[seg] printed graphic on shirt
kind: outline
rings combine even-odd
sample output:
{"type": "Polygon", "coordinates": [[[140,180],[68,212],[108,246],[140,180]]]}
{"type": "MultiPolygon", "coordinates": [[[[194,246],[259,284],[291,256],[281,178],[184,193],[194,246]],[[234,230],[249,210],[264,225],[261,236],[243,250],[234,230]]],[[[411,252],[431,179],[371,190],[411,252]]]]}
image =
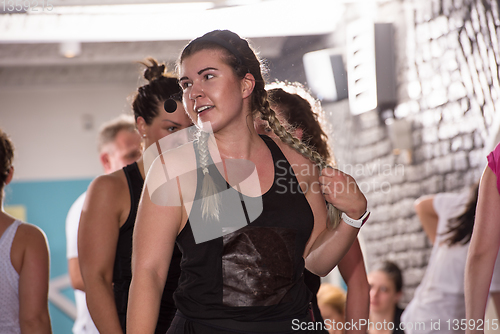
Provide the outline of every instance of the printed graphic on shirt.
{"type": "Polygon", "coordinates": [[[223,283],[223,301],[224,305],[236,307],[247,306],[266,306],[279,304],[287,301],[287,293],[293,284],[293,278],[294,266],[293,259],[295,247],[296,233],[295,229],[246,226],[233,233],[228,234],[223,237],[222,269],[223,283]]]}

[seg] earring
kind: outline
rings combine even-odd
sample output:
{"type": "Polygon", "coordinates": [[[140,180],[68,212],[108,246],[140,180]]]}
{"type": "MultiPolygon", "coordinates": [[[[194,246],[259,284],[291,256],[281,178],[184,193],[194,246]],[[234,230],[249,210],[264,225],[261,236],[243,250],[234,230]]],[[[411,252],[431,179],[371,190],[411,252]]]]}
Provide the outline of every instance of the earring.
{"type": "Polygon", "coordinates": [[[144,137],[142,138],[146,138],[146,134],[141,135],[144,137]]]}

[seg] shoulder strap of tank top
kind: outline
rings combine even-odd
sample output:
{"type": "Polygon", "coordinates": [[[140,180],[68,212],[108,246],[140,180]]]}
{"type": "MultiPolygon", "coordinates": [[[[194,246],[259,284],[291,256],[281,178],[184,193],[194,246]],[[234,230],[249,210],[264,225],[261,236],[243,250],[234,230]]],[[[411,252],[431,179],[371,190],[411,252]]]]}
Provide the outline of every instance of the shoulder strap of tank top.
{"type": "Polygon", "coordinates": [[[0,251],[2,251],[6,250],[10,255],[10,251],[12,243],[18,228],[22,223],[21,221],[17,220],[15,220],[4,232],[0,237],[0,251]]]}
{"type": "MultiPolygon", "coordinates": [[[[274,141],[274,140],[269,137],[265,135],[259,135],[264,141],[268,147],[271,153],[273,160],[274,165],[277,166],[279,161],[284,161],[286,165],[280,167],[285,167],[288,171],[290,164],[283,153],[279,147],[274,141]]],[[[198,141],[194,141],[194,148],[196,156],[196,160],[198,169],[198,177],[204,177],[199,167],[199,159],[200,159],[198,150],[197,145],[199,144],[198,141]]],[[[231,186],[221,177],[226,187],[228,188],[231,186]]],[[[213,160],[209,154],[209,164],[213,164],[213,160]]],[[[201,184],[199,181],[197,187],[198,185],[197,194],[201,188],[201,184]]],[[[209,168],[213,168],[215,166],[209,166],[209,168]]]]}
{"type": "Polygon", "coordinates": [[[125,167],[124,168],[124,172],[126,176],[128,184],[129,184],[129,188],[131,191],[137,189],[142,189],[144,182],[144,180],[140,172],[137,162],[135,162],[125,167]]]}
{"type": "Polygon", "coordinates": [[[128,228],[126,226],[130,225],[132,220],[134,223],[135,221],[138,205],[144,184],[144,181],[140,172],[137,162],[135,162],[123,168],[127,180],[129,191],[130,196],[131,204],[130,212],[126,222],[120,229],[120,230],[128,228]]]}
{"type": "Polygon", "coordinates": [[[125,175],[127,176],[127,180],[131,180],[137,182],[135,183],[140,184],[136,181],[140,181],[142,185],[144,182],[144,180],[140,172],[137,161],[125,167],[124,168],[125,175]]]}
{"type": "Polygon", "coordinates": [[[274,141],[274,140],[269,137],[265,135],[259,135],[264,141],[270,150],[275,164],[278,162],[276,161],[285,160],[288,164],[288,161],[279,147],[274,141]]]}

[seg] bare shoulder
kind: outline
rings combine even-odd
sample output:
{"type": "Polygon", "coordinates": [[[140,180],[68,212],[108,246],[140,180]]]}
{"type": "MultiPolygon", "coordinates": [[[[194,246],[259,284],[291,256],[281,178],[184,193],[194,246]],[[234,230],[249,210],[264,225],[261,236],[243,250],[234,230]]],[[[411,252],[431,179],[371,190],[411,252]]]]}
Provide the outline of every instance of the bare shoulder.
{"type": "Polygon", "coordinates": [[[435,194],[431,194],[429,195],[425,195],[420,197],[414,202],[414,206],[416,210],[428,210],[435,211],[433,206],[434,200],[436,196],[435,194]]]}
{"type": "Polygon", "coordinates": [[[104,192],[107,195],[111,193],[117,194],[128,188],[127,180],[123,169],[119,170],[109,174],[99,176],[93,180],[89,187],[89,191],[93,193],[98,191],[100,193],[104,192]]]}
{"type": "MultiPolygon", "coordinates": [[[[35,248],[42,251],[47,249],[47,239],[45,233],[38,227],[34,225],[27,223],[21,223],[18,228],[13,243],[28,248],[35,248]]],[[[12,246],[15,247],[15,245],[12,246]]]]}
{"type": "Polygon", "coordinates": [[[84,226],[99,226],[100,228],[113,226],[118,227],[122,225],[126,220],[130,211],[130,193],[127,179],[123,169],[117,171],[106,175],[102,175],[93,180],[88,189],[86,199],[83,208],[80,223],[80,230],[84,226]]]}
{"type": "Polygon", "coordinates": [[[23,268],[32,268],[32,264],[36,264],[44,268],[48,268],[49,256],[49,249],[47,239],[45,233],[38,227],[34,225],[26,223],[19,224],[19,226],[14,237],[11,249],[11,261],[12,265],[18,274],[21,274],[23,268]]]}
{"type": "Polygon", "coordinates": [[[83,210],[86,213],[90,207],[94,210],[100,211],[101,209],[107,211],[114,211],[119,208],[127,206],[129,201],[128,183],[125,174],[122,169],[106,175],[102,175],[93,180],[89,186],[83,210]]]}

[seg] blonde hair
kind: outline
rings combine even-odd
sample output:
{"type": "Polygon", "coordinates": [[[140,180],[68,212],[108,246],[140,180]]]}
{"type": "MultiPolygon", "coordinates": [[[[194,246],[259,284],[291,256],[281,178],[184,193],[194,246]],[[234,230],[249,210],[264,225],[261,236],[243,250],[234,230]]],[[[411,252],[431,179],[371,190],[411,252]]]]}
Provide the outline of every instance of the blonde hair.
{"type": "Polygon", "coordinates": [[[208,142],[210,137],[210,133],[203,131],[199,131],[197,139],[198,151],[200,158],[200,165],[204,176],[201,190],[202,200],[202,217],[205,219],[210,218],[215,220],[219,220],[221,201],[218,189],[213,179],[208,170],[209,153],[208,142]]]}
{"type": "MultiPolygon", "coordinates": [[[[251,99],[251,107],[254,113],[260,112],[262,119],[267,121],[274,132],[282,141],[310,160],[322,169],[328,165],[319,154],[293,136],[281,125],[269,103],[262,72],[263,66],[250,46],[247,40],[241,38],[236,34],[227,30],[214,30],[190,42],[183,50],[180,57],[180,64],[186,58],[199,51],[206,49],[222,50],[223,54],[223,61],[233,68],[235,74],[242,79],[248,73],[252,74],[255,80],[255,84],[251,99]]],[[[204,219],[211,217],[218,220],[220,209],[220,198],[215,184],[208,172],[208,140],[209,136],[201,135],[198,140],[198,148],[200,155],[200,166],[204,172],[204,178],[202,188],[202,215],[204,219]]],[[[329,228],[334,228],[340,223],[341,212],[329,203],[328,206],[329,228]]]]}
{"type": "Polygon", "coordinates": [[[133,116],[123,114],[105,123],[100,127],[98,139],[98,151],[102,153],[104,146],[110,143],[114,142],[119,132],[123,130],[133,133],[137,131],[133,116]]]}
{"type": "Polygon", "coordinates": [[[345,292],[340,288],[327,283],[322,283],[317,294],[318,305],[327,305],[331,307],[339,313],[339,314],[343,315],[345,314],[346,296],[345,292]]]}

